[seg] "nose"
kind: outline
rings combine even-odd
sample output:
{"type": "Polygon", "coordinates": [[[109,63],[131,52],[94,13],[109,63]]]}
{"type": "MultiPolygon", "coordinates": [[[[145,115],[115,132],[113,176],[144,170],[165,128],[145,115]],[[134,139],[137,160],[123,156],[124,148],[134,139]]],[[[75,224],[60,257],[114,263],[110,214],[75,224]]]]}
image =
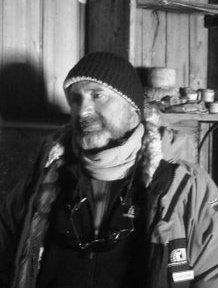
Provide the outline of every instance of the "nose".
{"type": "Polygon", "coordinates": [[[93,115],[95,111],[95,106],[93,100],[89,97],[84,97],[81,104],[80,111],[80,115],[81,117],[85,117],[93,115]]]}

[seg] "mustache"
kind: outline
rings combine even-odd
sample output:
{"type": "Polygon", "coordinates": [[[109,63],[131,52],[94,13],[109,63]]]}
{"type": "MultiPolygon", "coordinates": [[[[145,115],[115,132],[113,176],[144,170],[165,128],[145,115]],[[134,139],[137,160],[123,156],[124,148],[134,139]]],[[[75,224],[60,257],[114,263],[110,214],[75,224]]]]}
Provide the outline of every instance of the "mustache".
{"type": "Polygon", "coordinates": [[[96,115],[87,116],[83,117],[79,117],[77,120],[77,121],[76,125],[79,131],[81,132],[86,128],[92,125],[101,123],[103,127],[104,125],[104,120],[101,116],[96,114],[96,115]]]}

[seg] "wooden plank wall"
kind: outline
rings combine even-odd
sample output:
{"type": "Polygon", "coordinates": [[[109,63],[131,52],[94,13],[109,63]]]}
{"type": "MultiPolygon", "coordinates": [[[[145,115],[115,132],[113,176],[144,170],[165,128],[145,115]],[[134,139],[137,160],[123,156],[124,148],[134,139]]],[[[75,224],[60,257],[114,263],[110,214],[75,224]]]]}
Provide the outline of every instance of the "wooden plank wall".
{"type": "Polygon", "coordinates": [[[62,90],[62,84],[65,77],[70,68],[76,63],[79,58],[84,52],[82,45],[84,45],[84,13],[85,5],[76,0],[45,0],[0,0],[0,72],[10,63],[21,63],[34,66],[44,79],[46,90],[46,97],[49,102],[59,107],[61,111],[65,112],[69,111],[62,90]]]}
{"type": "Polygon", "coordinates": [[[62,88],[63,81],[70,69],[84,53],[84,23],[85,5],[76,0],[0,0],[0,195],[8,192],[31,170],[38,153],[42,139],[59,127],[61,121],[66,120],[62,118],[64,113],[68,113],[68,109],[62,88]]]}
{"type": "MultiPolygon", "coordinates": [[[[131,17],[132,21],[132,27],[130,31],[130,53],[129,57],[132,63],[138,67],[143,67],[162,66],[175,68],[177,72],[177,79],[176,86],[181,87],[190,86],[195,89],[202,88],[206,88],[207,82],[207,49],[208,45],[207,34],[207,30],[204,26],[204,16],[196,13],[191,14],[144,9],[136,7],[136,1],[132,0],[132,5],[135,15],[131,17]]],[[[203,2],[208,3],[204,0],[203,2]]]]}
{"type": "MultiPolygon", "coordinates": [[[[208,28],[209,39],[208,52],[208,83],[212,89],[216,90],[216,100],[218,100],[218,80],[217,82],[218,76],[218,52],[217,54],[218,48],[218,26],[214,24],[214,26],[208,28]]],[[[217,186],[218,184],[218,129],[216,128],[213,133],[212,154],[213,152],[212,163],[212,174],[214,179],[215,179],[217,186]]],[[[214,4],[218,4],[217,0],[210,0],[209,3],[214,4]]]]}

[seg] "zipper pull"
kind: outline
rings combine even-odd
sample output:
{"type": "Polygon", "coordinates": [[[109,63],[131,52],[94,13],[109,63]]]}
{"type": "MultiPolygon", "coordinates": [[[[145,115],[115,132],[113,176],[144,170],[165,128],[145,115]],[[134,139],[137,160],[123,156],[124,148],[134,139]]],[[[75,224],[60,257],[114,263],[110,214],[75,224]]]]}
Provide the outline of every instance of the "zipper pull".
{"type": "Polygon", "coordinates": [[[94,252],[90,252],[89,258],[91,261],[94,257],[94,252]]]}
{"type": "Polygon", "coordinates": [[[94,238],[97,239],[99,234],[99,230],[100,229],[96,228],[94,234],[94,238]]]}

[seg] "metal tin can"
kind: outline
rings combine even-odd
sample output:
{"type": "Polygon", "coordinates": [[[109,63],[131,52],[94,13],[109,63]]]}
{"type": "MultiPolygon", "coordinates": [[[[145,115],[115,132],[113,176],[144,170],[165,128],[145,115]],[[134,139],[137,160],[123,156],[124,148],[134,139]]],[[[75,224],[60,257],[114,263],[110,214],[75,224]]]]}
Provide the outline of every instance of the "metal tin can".
{"type": "Polygon", "coordinates": [[[214,102],[215,95],[215,91],[211,89],[201,89],[201,100],[202,100],[207,103],[210,102],[214,102]]]}
{"type": "Polygon", "coordinates": [[[212,102],[214,103],[209,103],[209,112],[212,113],[218,113],[218,102],[212,102]]]}

